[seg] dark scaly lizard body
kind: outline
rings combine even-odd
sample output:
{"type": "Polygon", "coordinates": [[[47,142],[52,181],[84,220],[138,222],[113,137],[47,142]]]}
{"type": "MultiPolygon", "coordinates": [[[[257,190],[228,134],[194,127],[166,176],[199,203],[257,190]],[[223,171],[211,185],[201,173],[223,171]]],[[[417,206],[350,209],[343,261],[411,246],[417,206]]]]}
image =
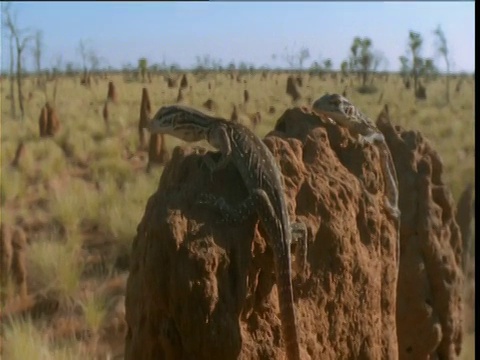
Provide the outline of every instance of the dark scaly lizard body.
{"type": "Polygon", "coordinates": [[[201,202],[220,208],[225,219],[231,221],[241,221],[254,211],[258,212],[259,220],[267,235],[269,244],[273,251],[278,290],[283,337],[285,342],[288,360],[299,360],[300,356],[291,277],[291,261],[290,246],[292,234],[282,182],[281,173],[272,154],[263,142],[247,128],[239,123],[229,122],[223,119],[212,117],[187,107],[174,105],[161,108],[153,118],[149,127],[150,132],[154,133],[159,132],[171,135],[189,142],[205,139],[222,154],[221,159],[216,163],[208,153],[204,159],[211,172],[224,167],[231,160],[240,173],[250,196],[235,209],[228,204],[221,198],[215,198],[209,194],[201,196],[201,202]]]}
{"type": "MultiPolygon", "coordinates": [[[[390,215],[394,217],[397,221],[398,232],[399,232],[400,212],[398,202],[398,180],[392,157],[390,151],[383,135],[372,120],[368,116],[364,114],[347,99],[339,94],[326,94],[314,102],[312,108],[314,112],[321,116],[325,116],[329,120],[343,127],[347,128],[354,134],[360,136],[360,139],[375,144],[379,149],[381,167],[385,183],[385,190],[386,194],[385,205],[390,215]]],[[[397,263],[399,262],[400,246],[400,237],[398,233],[397,236],[397,263]]]]}

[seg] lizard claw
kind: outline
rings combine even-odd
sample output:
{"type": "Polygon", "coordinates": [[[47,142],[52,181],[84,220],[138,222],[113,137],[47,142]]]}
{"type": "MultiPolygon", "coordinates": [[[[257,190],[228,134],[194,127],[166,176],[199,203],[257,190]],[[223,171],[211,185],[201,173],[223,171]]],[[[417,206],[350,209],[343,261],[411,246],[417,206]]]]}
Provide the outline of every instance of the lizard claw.
{"type": "Polygon", "coordinates": [[[223,198],[214,196],[213,194],[207,193],[201,193],[197,198],[196,204],[204,205],[212,207],[220,211],[226,206],[225,200],[223,198]]]}

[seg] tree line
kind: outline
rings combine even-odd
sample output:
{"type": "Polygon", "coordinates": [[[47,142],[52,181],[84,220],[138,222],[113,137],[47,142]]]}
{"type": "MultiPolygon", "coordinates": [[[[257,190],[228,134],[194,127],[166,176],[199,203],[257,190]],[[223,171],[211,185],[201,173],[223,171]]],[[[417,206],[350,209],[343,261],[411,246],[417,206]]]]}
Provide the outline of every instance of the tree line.
{"type": "MultiPolygon", "coordinates": [[[[37,86],[46,92],[46,79],[60,73],[71,75],[83,72],[84,76],[90,73],[119,71],[139,74],[144,80],[147,73],[166,71],[176,71],[187,70],[174,63],[167,64],[165,59],[159,63],[148,64],[148,59],[141,57],[136,65],[126,64],[120,69],[115,69],[107,65],[106,59],[99,56],[90,42],[81,38],[76,49],[80,60],[80,65],[76,65],[73,61],[65,62],[61,55],[57,57],[53,66],[49,70],[43,66],[44,46],[43,34],[41,30],[19,29],[16,15],[11,7],[11,3],[2,2],[2,30],[8,41],[9,57],[9,70],[2,69],[2,75],[8,74],[10,81],[11,112],[15,118],[16,113],[15,100],[16,94],[21,115],[25,115],[22,93],[22,77],[27,73],[24,69],[23,63],[26,52],[31,54],[34,65],[34,74],[39,75],[37,86]],[[15,84],[17,91],[15,95],[15,84]]],[[[441,60],[445,63],[447,79],[446,92],[446,100],[450,100],[449,87],[449,76],[451,69],[451,61],[449,49],[444,32],[440,25],[432,31],[434,36],[437,53],[432,57],[426,57],[422,55],[423,37],[420,33],[410,30],[408,35],[405,55],[399,57],[399,72],[407,86],[413,78],[413,89],[416,93],[420,86],[419,78],[435,76],[439,74],[438,68],[434,59],[441,60]]],[[[299,49],[293,47],[284,47],[283,52],[270,56],[274,62],[282,61],[285,66],[272,67],[267,65],[259,67],[246,61],[230,62],[224,66],[221,59],[216,59],[207,54],[196,57],[195,63],[189,70],[196,72],[219,71],[235,71],[244,72],[276,70],[308,71],[312,74],[323,74],[332,72],[334,67],[333,61],[329,58],[313,60],[309,68],[305,67],[306,60],[311,59],[310,49],[304,46],[299,49]]],[[[340,63],[338,67],[340,72],[343,76],[356,75],[360,82],[360,86],[364,88],[372,85],[374,78],[371,74],[378,73],[381,66],[389,63],[380,50],[374,48],[372,39],[365,37],[355,37],[350,46],[347,58],[340,63]]]]}

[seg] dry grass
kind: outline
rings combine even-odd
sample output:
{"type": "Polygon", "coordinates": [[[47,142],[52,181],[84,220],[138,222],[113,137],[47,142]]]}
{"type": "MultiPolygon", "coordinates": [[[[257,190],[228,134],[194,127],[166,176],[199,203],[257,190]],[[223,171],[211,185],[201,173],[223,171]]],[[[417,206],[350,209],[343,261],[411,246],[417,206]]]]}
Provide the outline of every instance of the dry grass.
{"type": "Polygon", "coordinates": [[[5,330],[5,344],[4,355],[9,359],[15,360],[32,359],[49,359],[50,350],[42,335],[39,330],[35,327],[31,321],[19,320],[13,320],[5,330]]]}
{"type": "Polygon", "coordinates": [[[55,298],[59,299],[61,304],[67,307],[75,302],[76,295],[80,284],[83,264],[80,256],[81,244],[81,238],[79,233],[67,235],[65,241],[57,234],[43,240],[37,240],[29,247],[28,252],[27,259],[29,266],[30,281],[34,289],[42,293],[46,293],[55,298]]]}
{"type": "Polygon", "coordinates": [[[61,345],[57,344],[46,336],[43,327],[46,325],[40,326],[36,326],[32,320],[12,319],[9,324],[5,326],[4,344],[3,355],[5,359],[14,360],[23,360],[27,359],[44,360],[77,360],[84,359],[85,355],[80,352],[79,346],[73,343],[61,345]]]}
{"type": "MultiPolygon", "coordinates": [[[[142,89],[146,87],[152,101],[152,114],[161,106],[176,102],[178,87],[170,89],[162,76],[153,76],[153,82],[148,84],[125,80],[121,74],[92,82],[90,90],[80,84],[79,78],[61,78],[58,83],[56,107],[61,124],[60,132],[53,138],[39,139],[37,116],[46,99],[34,85],[35,78],[27,78],[24,83],[25,93],[32,92],[33,96],[26,104],[26,116],[24,122],[11,119],[7,98],[8,82],[2,81],[1,165],[1,216],[4,223],[19,222],[29,227],[28,270],[28,287],[32,292],[47,293],[61,300],[63,312],[49,323],[13,320],[4,335],[4,349],[9,359],[74,359],[109,353],[108,344],[102,343],[102,329],[108,315],[105,306],[108,300],[95,293],[95,288],[113,276],[124,276],[125,266],[117,267],[118,259],[127,255],[149,196],[155,191],[162,170],[159,166],[146,175],[146,152],[137,150],[139,145],[137,129],[142,89]],[[109,80],[114,82],[118,98],[116,103],[109,104],[109,130],[105,126],[102,115],[109,80]],[[93,335],[90,340],[65,340],[65,333],[84,325],[93,335]],[[9,166],[20,141],[24,141],[25,153],[17,170],[9,166]],[[82,315],[80,320],[74,316],[80,307],[82,315]],[[65,325],[54,327],[60,321],[65,325]]],[[[454,92],[456,81],[451,82],[452,100],[450,106],[444,103],[444,77],[427,83],[428,101],[416,102],[411,91],[405,89],[399,77],[391,75],[388,80],[378,78],[374,80],[379,92],[374,94],[360,94],[354,90],[356,80],[347,79],[343,84],[338,80],[303,74],[302,98],[294,105],[285,91],[288,74],[269,74],[265,80],[260,74],[242,75],[240,83],[221,73],[209,73],[202,79],[188,73],[188,80],[193,89],[183,89],[184,103],[201,109],[207,98],[216,102],[215,115],[229,119],[235,104],[241,121],[246,121],[248,114],[260,113],[262,121],[254,131],[261,137],[271,130],[279,116],[288,108],[295,105],[305,105],[327,92],[343,92],[347,87],[347,97],[365,113],[375,118],[385,103],[389,103],[392,121],[408,129],[421,131],[439,153],[445,166],[444,177],[456,200],[467,183],[474,181],[474,82],[472,78],[465,79],[461,93],[454,92]],[[243,99],[246,88],[251,98],[245,105],[243,99]],[[268,112],[271,105],[277,110],[273,113],[268,112]]],[[[462,359],[473,359],[474,349],[473,336],[466,335],[462,359]]],[[[182,144],[180,140],[166,136],[167,148],[171,152],[174,146],[182,144]]]]}

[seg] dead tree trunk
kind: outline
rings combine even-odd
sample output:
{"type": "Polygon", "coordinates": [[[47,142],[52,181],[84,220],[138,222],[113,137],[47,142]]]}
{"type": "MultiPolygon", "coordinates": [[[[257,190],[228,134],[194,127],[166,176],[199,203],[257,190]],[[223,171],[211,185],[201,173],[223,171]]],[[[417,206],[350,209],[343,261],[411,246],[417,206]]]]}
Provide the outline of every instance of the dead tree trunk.
{"type": "Polygon", "coordinates": [[[18,46],[17,47],[17,80],[18,96],[19,106],[22,118],[23,120],[24,116],[24,106],[23,102],[22,85],[22,72],[21,59],[21,55],[23,48],[18,46]]]}
{"type": "MultiPolygon", "coordinates": [[[[4,21],[5,27],[9,30],[12,41],[12,43],[14,39],[15,43],[17,57],[16,62],[17,68],[17,72],[16,76],[18,89],[18,98],[22,119],[24,118],[24,108],[22,92],[22,60],[21,56],[23,51],[27,46],[29,41],[33,39],[31,35],[27,33],[26,34],[24,30],[20,30],[11,15],[9,6],[7,6],[2,8],[4,17],[4,21]]],[[[11,44],[11,62],[13,65],[13,47],[11,44]]]]}
{"type": "Polygon", "coordinates": [[[14,89],[15,76],[14,71],[14,63],[15,61],[14,56],[13,37],[13,33],[10,37],[10,74],[9,78],[10,82],[10,90],[11,110],[11,114],[14,119],[16,118],[15,94],[14,89]]]}

